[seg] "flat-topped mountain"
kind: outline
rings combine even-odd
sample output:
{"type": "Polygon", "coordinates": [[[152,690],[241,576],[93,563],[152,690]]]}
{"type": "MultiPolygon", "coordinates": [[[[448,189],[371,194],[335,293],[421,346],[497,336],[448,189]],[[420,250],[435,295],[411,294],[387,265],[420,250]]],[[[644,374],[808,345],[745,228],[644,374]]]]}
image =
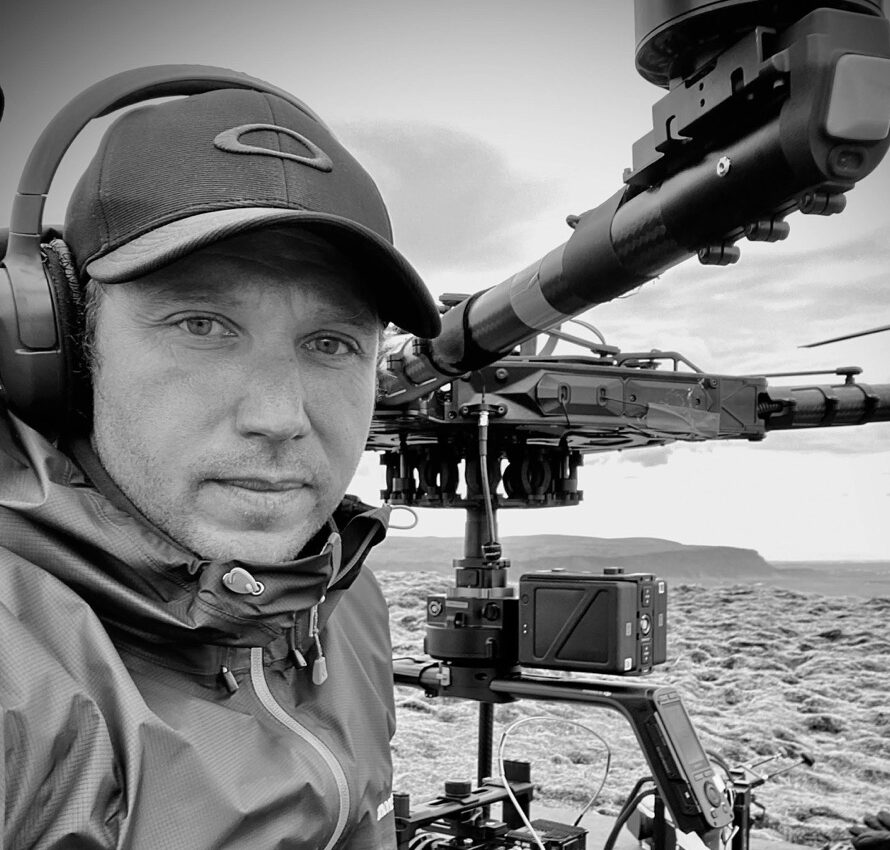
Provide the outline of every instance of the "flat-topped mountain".
{"type": "MultiPolygon", "coordinates": [[[[687,545],[673,541],[654,538],[611,539],[568,535],[534,535],[502,538],[504,556],[511,561],[511,572],[517,577],[524,572],[562,568],[566,570],[600,572],[607,567],[621,567],[626,572],[650,572],[664,578],[700,580],[718,576],[724,581],[728,578],[739,581],[763,580],[776,570],[756,550],[730,547],[687,545]]],[[[463,557],[463,542],[458,538],[424,537],[390,537],[373,551],[368,563],[372,568],[399,571],[426,570],[451,574],[453,558],[463,557]]]]}
{"type": "MultiPolygon", "coordinates": [[[[533,535],[502,538],[503,554],[511,563],[510,576],[515,582],[526,572],[560,568],[570,571],[600,572],[607,567],[620,567],[626,572],[652,573],[674,584],[687,583],[712,587],[717,585],[762,583],[807,592],[868,597],[890,596],[890,562],[850,562],[842,561],[769,563],[754,549],[724,546],[689,545],[659,538],[601,538],[576,535],[533,535]]],[[[449,577],[453,575],[452,559],[463,557],[463,542],[460,538],[392,536],[372,551],[367,563],[373,570],[404,571],[432,571],[449,577]]]]}

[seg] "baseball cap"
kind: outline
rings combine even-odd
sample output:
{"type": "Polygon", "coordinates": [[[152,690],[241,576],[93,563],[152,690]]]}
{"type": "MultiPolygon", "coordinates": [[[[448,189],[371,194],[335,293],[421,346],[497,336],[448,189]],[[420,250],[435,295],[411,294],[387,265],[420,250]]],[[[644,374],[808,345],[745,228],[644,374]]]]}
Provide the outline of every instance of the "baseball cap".
{"type": "Polygon", "coordinates": [[[344,250],[360,269],[383,318],[420,337],[431,338],[440,332],[439,311],[418,274],[393,245],[391,224],[385,205],[372,178],[314,114],[274,94],[250,90],[223,89],[133,109],[116,120],[106,132],[96,154],[71,195],[66,215],[65,238],[75,257],[78,274],[109,284],[127,282],[160,268],[204,246],[250,230],[293,225],[320,234],[344,250]]]}

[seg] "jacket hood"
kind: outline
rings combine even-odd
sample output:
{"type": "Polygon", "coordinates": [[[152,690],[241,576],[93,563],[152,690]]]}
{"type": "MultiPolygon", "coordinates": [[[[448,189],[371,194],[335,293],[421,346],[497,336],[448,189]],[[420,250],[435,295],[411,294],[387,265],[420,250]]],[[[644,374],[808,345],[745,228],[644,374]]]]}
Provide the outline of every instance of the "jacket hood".
{"type": "Polygon", "coordinates": [[[62,452],[37,432],[7,414],[0,417],[0,547],[48,572],[76,591],[108,626],[140,640],[160,644],[217,644],[229,646],[264,646],[294,627],[300,615],[318,605],[319,627],[323,627],[341,591],[354,581],[370,548],[385,537],[389,507],[373,508],[347,496],[329,522],[293,561],[271,564],[200,559],[155,528],[131,505],[102,468],[86,440],[75,440],[62,452]]]}

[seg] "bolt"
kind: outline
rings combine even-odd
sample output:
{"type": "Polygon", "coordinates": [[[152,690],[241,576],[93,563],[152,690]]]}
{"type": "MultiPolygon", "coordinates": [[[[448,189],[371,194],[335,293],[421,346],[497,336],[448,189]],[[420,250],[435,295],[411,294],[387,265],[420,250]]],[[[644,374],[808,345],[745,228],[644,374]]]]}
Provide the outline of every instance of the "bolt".
{"type": "Polygon", "coordinates": [[[505,381],[508,377],[508,370],[504,368],[498,368],[495,373],[496,379],[500,381],[505,381]]]}
{"type": "Polygon", "coordinates": [[[717,161],[716,172],[718,177],[724,177],[729,173],[732,164],[730,157],[724,156],[717,161]]]}

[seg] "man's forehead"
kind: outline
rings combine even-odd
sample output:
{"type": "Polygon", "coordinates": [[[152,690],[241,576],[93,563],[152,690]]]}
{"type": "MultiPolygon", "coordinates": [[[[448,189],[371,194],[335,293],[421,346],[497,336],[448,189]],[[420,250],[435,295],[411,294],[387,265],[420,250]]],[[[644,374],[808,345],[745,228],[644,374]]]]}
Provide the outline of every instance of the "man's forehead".
{"type": "Polygon", "coordinates": [[[345,309],[357,317],[367,313],[367,320],[379,323],[377,306],[362,278],[361,271],[341,250],[316,235],[273,230],[245,234],[207,246],[151,274],[127,284],[113,285],[128,287],[137,298],[159,304],[196,305],[211,303],[234,308],[247,306],[260,294],[273,290],[309,298],[321,309],[337,314],[345,309]]]}

